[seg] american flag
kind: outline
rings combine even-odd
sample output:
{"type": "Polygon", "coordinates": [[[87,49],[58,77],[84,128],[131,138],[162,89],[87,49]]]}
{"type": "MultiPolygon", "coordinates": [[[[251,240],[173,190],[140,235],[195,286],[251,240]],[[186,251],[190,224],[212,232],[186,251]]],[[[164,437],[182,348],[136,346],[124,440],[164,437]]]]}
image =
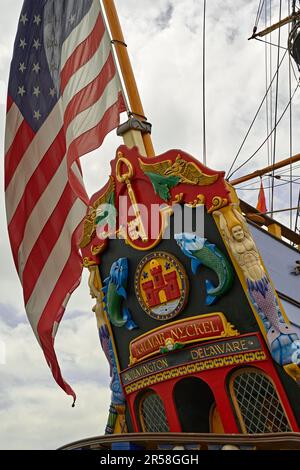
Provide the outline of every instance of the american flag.
{"type": "Polygon", "coordinates": [[[20,17],[11,66],[8,94],[5,151],[5,182],[8,229],[14,260],[23,288],[25,308],[31,325],[57,383],[70,395],[76,398],[74,391],[63,379],[54,349],[54,338],[70,295],[80,282],[82,263],[78,248],[81,222],[86,212],[88,198],[85,190],[79,161],[79,157],[101,145],[106,134],[118,126],[120,113],[126,110],[119,78],[113,58],[110,39],[105,26],[99,0],[25,0],[20,17]]]}

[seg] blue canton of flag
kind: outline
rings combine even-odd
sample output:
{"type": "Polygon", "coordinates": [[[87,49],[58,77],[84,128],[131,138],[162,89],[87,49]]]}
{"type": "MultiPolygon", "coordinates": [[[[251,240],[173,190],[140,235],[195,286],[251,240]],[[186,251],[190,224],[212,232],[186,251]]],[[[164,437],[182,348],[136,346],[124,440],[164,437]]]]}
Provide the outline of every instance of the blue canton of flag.
{"type": "Polygon", "coordinates": [[[14,48],[13,60],[11,66],[11,77],[9,85],[9,93],[34,131],[38,130],[49,114],[60,97],[60,65],[62,44],[72,31],[80,22],[91,7],[92,0],[79,1],[75,0],[25,0],[21,15],[14,48]]]}

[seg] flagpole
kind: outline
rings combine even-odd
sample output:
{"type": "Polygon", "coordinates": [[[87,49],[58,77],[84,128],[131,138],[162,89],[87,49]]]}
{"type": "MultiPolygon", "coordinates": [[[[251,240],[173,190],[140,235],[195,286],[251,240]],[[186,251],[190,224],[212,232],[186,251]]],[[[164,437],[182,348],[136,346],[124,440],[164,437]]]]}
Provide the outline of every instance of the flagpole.
{"type": "MultiPolygon", "coordinates": [[[[122,75],[133,115],[140,120],[147,121],[144,111],[134,75],[122,30],[115,5],[114,0],[102,0],[112,37],[119,63],[122,75]]],[[[143,133],[142,137],[147,156],[150,157],[155,155],[151,137],[149,133],[143,133]]]]}

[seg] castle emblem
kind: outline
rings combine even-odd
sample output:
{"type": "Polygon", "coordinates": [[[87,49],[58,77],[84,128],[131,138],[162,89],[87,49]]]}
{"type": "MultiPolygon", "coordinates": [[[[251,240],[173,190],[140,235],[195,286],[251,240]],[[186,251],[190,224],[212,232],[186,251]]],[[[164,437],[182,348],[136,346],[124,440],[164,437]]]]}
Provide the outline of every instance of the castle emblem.
{"type": "Polygon", "coordinates": [[[160,320],[166,320],[174,317],[180,313],[185,305],[187,300],[189,287],[188,280],[184,267],[181,264],[175,257],[165,252],[154,252],[144,257],[138,265],[135,276],[135,289],[138,300],[144,311],[153,318],[160,320]]]}

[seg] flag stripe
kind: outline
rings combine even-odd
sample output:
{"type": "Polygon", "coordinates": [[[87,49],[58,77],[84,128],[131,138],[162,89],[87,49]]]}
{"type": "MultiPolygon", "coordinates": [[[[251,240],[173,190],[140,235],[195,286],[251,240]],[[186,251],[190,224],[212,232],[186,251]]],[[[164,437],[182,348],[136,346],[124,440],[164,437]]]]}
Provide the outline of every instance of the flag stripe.
{"type": "Polygon", "coordinates": [[[5,188],[7,189],[19,164],[22,159],[24,154],[34,138],[35,134],[31,127],[24,120],[17,131],[15,135],[14,140],[6,154],[5,163],[5,188]]]}
{"type": "MultiPolygon", "coordinates": [[[[36,334],[37,331],[37,326],[41,313],[45,308],[49,298],[49,292],[52,292],[71,253],[71,249],[70,240],[74,231],[78,225],[78,214],[81,214],[81,219],[83,218],[86,211],[86,207],[81,200],[77,199],[73,205],[69,213],[59,237],[52,251],[50,256],[45,263],[31,295],[26,304],[26,311],[30,312],[31,321],[31,325],[36,334]]],[[[65,286],[61,286],[61,289],[65,289],[65,286]]]]}
{"type": "Polygon", "coordinates": [[[105,110],[109,108],[117,101],[118,97],[118,91],[116,85],[117,79],[119,78],[115,76],[108,84],[100,98],[90,107],[80,113],[73,119],[66,132],[66,144],[68,149],[72,141],[92,128],[96,126],[103,117],[105,110]]]}
{"type": "Polygon", "coordinates": [[[65,221],[67,219],[70,205],[74,204],[76,197],[69,185],[67,184],[54,211],[49,218],[34,246],[27,260],[23,273],[24,300],[26,304],[36,284],[44,265],[49,257],[61,232],[62,232],[65,221]],[[45,247],[45,240],[47,240],[47,244],[45,247]]]}
{"type": "MultiPolygon", "coordinates": [[[[124,101],[122,95],[120,94],[116,103],[115,103],[107,110],[102,119],[94,128],[89,130],[83,134],[73,141],[68,150],[67,159],[68,157],[69,165],[76,153],[83,155],[94,150],[99,147],[102,143],[104,138],[111,130],[115,128],[115,121],[113,120],[113,116],[115,113],[124,111],[124,101]]],[[[77,181],[72,172],[69,172],[69,180],[73,188],[79,193],[81,189],[77,181]]]]}
{"type": "Polygon", "coordinates": [[[105,35],[96,53],[90,60],[90,61],[81,68],[75,73],[71,76],[64,90],[63,97],[63,102],[65,109],[69,103],[76,93],[92,82],[98,75],[101,71],[107,60],[111,51],[108,47],[107,39],[107,35],[105,35]]]}
{"type": "Polygon", "coordinates": [[[71,167],[72,170],[75,174],[77,178],[78,178],[84,188],[84,186],[83,173],[82,172],[80,162],[79,160],[75,160],[72,166],[71,167]]]}
{"type": "Polygon", "coordinates": [[[78,45],[79,45],[90,35],[94,28],[100,11],[100,6],[98,0],[94,0],[90,10],[89,11],[75,29],[71,33],[64,42],[62,47],[61,58],[61,70],[63,69],[66,63],[78,45]]]}
{"type": "Polygon", "coordinates": [[[105,30],[101,15],[99,15],[96,23],[94,29],[88,38],[79,45],[77,47],[67,61],[61,73],[61,89],[63,93],[66,86],[70,78],[73,74],[87,63],[93,56],[97,50],[104,34],[105,30]]]}
{"type": "Polygon", "coordinates": [[[17,256],[19,246],[24,235],[25,224],[41,195],[51,180],[58,168],[65,154],[65,142],[63,129],[61,129],[60,133],[54,141],[48,152],[44,156],[39,166],[32,175],[27,185],[12,219],[9,224],[9,230],[14,258],[17,269],[19,271],[17,256]]]}
{"type": "Polygon", "coordinates": [[[7,100],[7,107],[6,112],[8,113],[11,107],[14,103],[13,99],[9,96],[11,95],[8,95],[7,100]]]}
{"type": "MultiPolygon", "coordinates": [[[[68,166],[70,168],[74,159],[98,148],[102,143],[105,137],[111,130],[115,128],[115,121],[113,117],[115,113],[119,113],[124,111],[124,101],[120,92],[117,100],[105,113],[101,121],[97,123],[94,127],[82,133],[70,143],[67,153],[68,166]]],[[[75,192],[80,195],[81,199],[88,204],[88,199],[85,191],[75,175],[69,170],[69,180],[75,192]]]]}
{"type": "Polygon", "coordinates": [[[117,103],[116,101],[105,113],[101,121],[93,128],[82,134],[70,144],[68,151],[68,157],[70,160],[76,151],[81,155],[83,155],[88,152],[90,152],[102,144],[104,138],[113,128],[113,123],[112,116],[114,112],[122,110],[123,111],[124,102],[122,97],[120,93],[117,103]]]}
{"type": "MultiPolygon", "coordinates": [[[[37,329],[38,337],[41,341],[41,345],[48,364],[57,383],[64,389],[66,393],[76,398],[75,394],[71,387],[65,382],[62,376],[54,349],[54,339],[58,326],[57,322],[59,323],[64,313],[66,304],[71,294],[79,284],[82,270],[80,257],[73,252],[69,257],[59,278],[51,294],[39,321],[37,329]]],[[[74,233],[71,241],[73,247],[80,232],[80,227],[74,233]]]]}
{"type": "Polygon", "coordinates": [[[43,125],[30,144],[24,154],[6,190],[7,208],[8,223],[11,220],[21,200],[27,184],[33,174],[39,166],[49,148],[53,143],[56,137],[59,133],[63,124],[60,107],[60,102],[58,102],[43,125]],[[36,155],[33,160],[32,155],[36,155]]]}
{"type": "MultiPolygon", "coordinates": [[[[24,290],[24,298],[26,302],[28,298],[27,292],[29,288],[28,285],[31,281],[31,288],[34,287],[31,280],[33,272],[37,274],[39,266],[41,272],[42,267],[41,260],[45,261],[50,254],[53,246],[51,234],[55,233],[57,239],[59,234],[59,228],[67,216],[66,208],[74,203],[75,199],[75,195],[67,182],[66,186],[67,176],[66,159],[62,159],[60,166],[49,184],[39,199],[26,223],[23,240],[19,248],[18,258],[19,274],[21,280],[23,280],[24,290]],[[60,218],[60,212],[64,214],[60,218]],[[38,256],[38,248],[41,254],[38,256]],[[47,239],[47,244],[44,243],[47,239]]],[[[73,169],[79,179],[81,176],[76,164],[73,169]]]]}
{"type": "Polygon", "coordinates": [[[41,231],[44,227],[49,219],[49,214],[52,214],[65,188],[67,179],[67,167],[65,158],[65,154],[64,154],[58,169],[40,197],[28,218],[25,222],[26,224],[22,243],[19,245],[18,258],[19,275],[22,279],[22,273],[31,251],[38,239],[41,231]]]}
{"type": "Polygon", "coordinates": [[[6,154],[12,144],[16,134],[23,121],[23,117],[21,113],[16,105],[12,103],[8,110],[6,119],[8,127],[8,132],[6,133],[5,140],[5,152],[6,154]]]}
{"type": "Polygon", "coordinates": [[[110,53],[108,58],[104,66],[98,76],[92,81],[84,88],[77,93],[69,103],[66,109],[65,113],[64,118],[66,125],[70,124],[70,123],[77,115],[91,106],[100,98],[107,84],[115,75],[114,64],[112,53],[110,53]]]}

